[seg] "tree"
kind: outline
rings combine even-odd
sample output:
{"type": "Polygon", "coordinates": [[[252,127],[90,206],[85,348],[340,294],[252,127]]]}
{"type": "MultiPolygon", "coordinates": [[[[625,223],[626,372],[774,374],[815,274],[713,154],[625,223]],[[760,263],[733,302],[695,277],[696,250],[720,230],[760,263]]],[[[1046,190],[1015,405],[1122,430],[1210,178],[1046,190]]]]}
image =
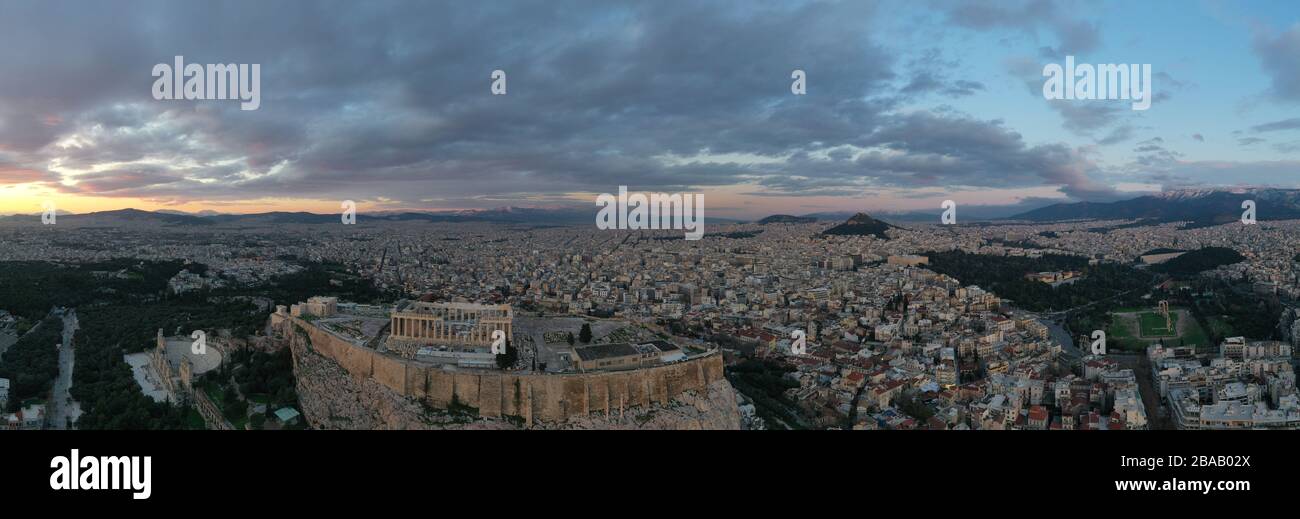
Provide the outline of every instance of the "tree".
{"type": "Polygon", "coordinates": [[[10,410],[16,410],[21,402],[30,398],[41,398],[49,392],[58,373],[58,349],[53,346],[59,343],[62,333],[62,320],[56,317],[48,317],[42,321],[29,333],[22,335],[0,358],[0,378],[7,378],[11,381],[9,404],[10,410]]]}
{"type": "Polygon", "coordinates": [[[236,422],[243,418],[247,417],[248,405],[247,401],[238,399],[237,398],[231,401],[227,401],[224,406],[223,413],[226,418],[232,422],[236,422]]]}
{"type": "Polygon", "coordinates": [[[918,421],[923,422],[931,418],[934,414],[930,408],[910,394],[903,393],[894,398],[894,403],[899,410],[918,421]]]}
{"type": "Polygon", "coordinates": [[[571,332],[567,334],[567,343],[571,346],[575,344],[575,338],[574,336],[571,332]]]}
{"type": "Polygon", "coordinates": [[[592,339],[592,331],[590,326],[588,323],[584,323],[581,328],[579,336],[579,340],[585,344],[590,343],[592,339]]]}
{"type": "Polygon", "coordinates": [[[501,369],[506,369],[511,367],[518,361],[518,353],[516,348],[509,342],[506,343],[506,352],[495,356],[497,366],[501,369]]]}

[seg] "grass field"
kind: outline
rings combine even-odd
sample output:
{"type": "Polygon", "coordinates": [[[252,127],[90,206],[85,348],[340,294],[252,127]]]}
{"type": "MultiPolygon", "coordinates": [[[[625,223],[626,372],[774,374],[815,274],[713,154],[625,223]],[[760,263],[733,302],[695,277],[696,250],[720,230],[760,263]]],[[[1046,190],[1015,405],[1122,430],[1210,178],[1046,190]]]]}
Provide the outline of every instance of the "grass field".
{"type": "Polygon", "coordinates": [[[1156,312],[1149,311],[1138,314],[1140,329],[1140,335],[1145,338],[1162,338],[1175,337],[1178,324],[1179,314],[1171,312],[1170,319],[1171,328],[1166,328],[1166,319],[1156,312]]]}
{"type": "Polygon", "coordinates": [[[1176,309],[1171,309],[1172,331],[1166,328],[1164,319],[1158,312],[1148,309],[1125,309],[1112,313],[1111,323],[1106,330],[1111,348],[1128,351],[1144,351],[1148,346],[1161,340],[1169,346],[1195,345],[1202,349],[1210,347],[1208,336],[1195,320],[1176,309]],[[1177,333],[1181,319],[1187,319],[1187,323],[1181,323],[1183,330],[1181,336],[1177,333]]]}
{"type": "Polygon", "coordinates": [[[1149,341],[1134,338],[1136,325],[1133,319],[1127,319],[1121,316],[1114,316],[1106,331],[1109,349],[1136,352],[1144,351],[1149,344],[1149,341]]]}

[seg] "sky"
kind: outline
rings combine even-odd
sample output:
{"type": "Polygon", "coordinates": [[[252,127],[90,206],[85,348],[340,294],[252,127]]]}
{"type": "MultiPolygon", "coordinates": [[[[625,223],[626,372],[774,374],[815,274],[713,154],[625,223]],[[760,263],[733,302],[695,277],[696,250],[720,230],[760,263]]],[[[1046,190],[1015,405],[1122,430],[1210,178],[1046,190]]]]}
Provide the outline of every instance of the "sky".
{"type": "Polygon", "coordinates": [[[969,205],[1030,207],[1051,202],[1116,200],[1169,189],[1247,186],[1300,187],[1300,4],[1292,2],[995,0],[991,1],[475,1],[77,2],[0,0],[0,214],[39,213],[46,201],[73,213],[126,208],[196,212],[339,211],[344,199],[367,211],[593,206],[596,194],[619,191],[705,193],[708,214],[731,218],[837,211],[899,212],[940,210],[943,199],[969,205]],[[1068,56],[1087,64],[1151,64],[1153,101],[1149,110],[1133,111],[1129,100],[1050,100],[1043,98],[1043,68],[1068,56]],[[176,56],[197,64],[260,64],[260,107],[248,111],[232,100],[157,100],[153,94],[155,64],[171,64],[176,56]],[[506,72],[505,95],[492,95],[494,70],[506,72]],[[795,69],[806,73],[806,94],[791,93],[795,69]]]}

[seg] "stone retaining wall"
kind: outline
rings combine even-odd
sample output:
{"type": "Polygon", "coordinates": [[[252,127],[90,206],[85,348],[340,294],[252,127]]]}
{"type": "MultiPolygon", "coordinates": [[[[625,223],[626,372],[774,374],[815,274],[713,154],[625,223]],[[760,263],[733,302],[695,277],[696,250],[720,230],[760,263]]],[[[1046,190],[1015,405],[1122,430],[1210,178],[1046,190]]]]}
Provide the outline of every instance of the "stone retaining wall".
{"type": "Polygon", "coordinates": [[[196,409],[205,422],[208,429],[221,430],[234,430],[233,426],[223,415],[220,410],[207,396],[202,389],[197,389],[192,392],[194,399],[196,409]]]}
{"type": "Polygon", "coordinates": [[[476,408],[482,417],[519,416],[530,426],[535,420],[559,422],[593,413],[604,415],[617,414],[628,408],[666,403],[686,391],[706,390],[711,383],[725,379],[721,354],[713,353],[671,364],[629,371],[572,374],[516,374],[502,371],[472,370],[449,370],[387,355],[351,343],[296,317],[273,314],[271,318],[273,327],[281,334],[306,333],[313,351],[334,361],[359,380],[370,379],[401,395],[423,401],[436,408],[447,408],[454,402],[476,408]]]}

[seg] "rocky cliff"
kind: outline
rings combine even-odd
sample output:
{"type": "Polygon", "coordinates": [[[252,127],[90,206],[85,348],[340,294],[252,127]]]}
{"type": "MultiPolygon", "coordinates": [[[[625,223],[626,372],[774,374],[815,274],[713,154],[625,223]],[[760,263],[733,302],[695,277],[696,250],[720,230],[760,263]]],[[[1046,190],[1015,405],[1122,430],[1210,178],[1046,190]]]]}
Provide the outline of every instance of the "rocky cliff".
{"type": "MultiPolygon", "coordinates": [[[[668,393],[667,385],[660,391],[647,391],[668,396],[633,405],[620,396],[625,405],[609,404],[610,394],[624,395],[630,376],[649,385],[654,377],[628,372],[618,374],[612,382],[608,373],[576,376],[540,375],[511,378],[510,386],[521,387],[515,380],[526,380],[530,395],[539,378],[550,384],[553,377],[569,388],[582,387],[581,391],[567,391],[568,396],[558,404],[568,411],[559,419],[530,411],[533,406],[541,407],[543,399],[533,400],[524,414],[537,414],[530,424],[519,414],[485,416],[474,404],[482,405],[483,395],[453,396],[449,405],[436,405],[430,398],[404,394],[375,376],[359,376],[329,356],[328,350],[312,343],[331,340],[317,332],[293,329],[293,321],[285,321],[280,329],[280,341],[292,350],[298,395],[305,419],[315,429],[511,429],[526,428],[549,429],[740,429],[742,425],[735,391],[723,377],[701,376],[701,384],[668,393]],[[592,387],[601,388],[604,406],[593,392],[592,387]],[[581,402],[570,401],[574,393],[582,393],[581,402]],[[622,393],[612,387],[621,383],[622,393]]],[[[328,346],[336,352],[340,345],[328,346]]],[[[469,375],[454,375],[459,380],[469,375]]],[[[708,360],[710,365],[721,360],[708,360]]]]}

